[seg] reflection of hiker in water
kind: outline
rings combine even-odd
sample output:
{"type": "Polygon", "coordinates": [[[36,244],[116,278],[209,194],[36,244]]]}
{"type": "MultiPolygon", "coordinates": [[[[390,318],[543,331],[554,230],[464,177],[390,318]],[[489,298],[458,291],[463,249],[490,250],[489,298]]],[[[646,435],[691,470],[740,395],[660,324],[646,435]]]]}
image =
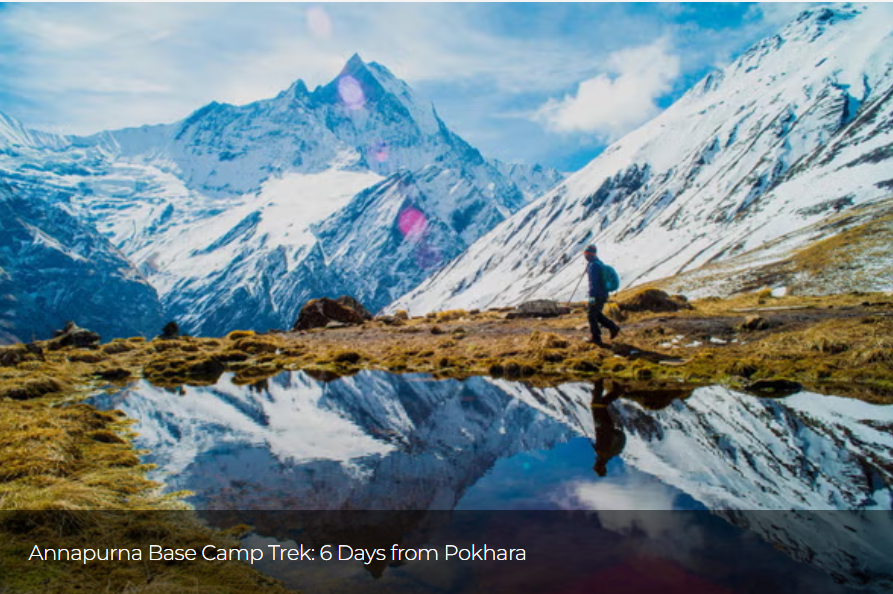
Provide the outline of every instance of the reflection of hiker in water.
{"type": "Polygon", "coordinates": [[[615,382],[609,383],[609,390],[605,392],[603,379],[599,379],[593,384],[591,408],[595,432],[595,438],[593,444],[596,456],[594,470],[598,476],[603,477],[607,475],[607,465],[610,460],[621,453],[626,443],[626,437],[621,427],[612,415],[612,404],[621,396],[621,391],[615,382]]]}

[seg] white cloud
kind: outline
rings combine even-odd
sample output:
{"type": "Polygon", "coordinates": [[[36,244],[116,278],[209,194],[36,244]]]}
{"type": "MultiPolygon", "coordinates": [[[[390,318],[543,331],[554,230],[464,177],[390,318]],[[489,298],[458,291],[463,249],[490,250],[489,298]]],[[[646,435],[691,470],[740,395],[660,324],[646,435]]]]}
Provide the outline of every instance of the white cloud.
{"type": "Polygon", "coordinates": [[[569,94],[561,99],[551,99],[535,112],[534,119],[545,125],[548,129],[559,132],[578,132],[593,133],[609,139],[614,139],[654,116],[659,110],[656,101],[671,90],[673,81],[680,75],[680,60],[670,49],[666,40],[659,40],[650,45],[616,51],[607,60],[607,72],[581,82],[574,94],[569,94]]]}
{"type": "Polygon", "coordinates": [[[212,100],[241,104],[273,96],[300,77],[312,88],[334,78],[349,56],[358,51],[364,59],[381,63],[412,84],[431,81],[486,80],[502,92],[555,91],[590,73],[581,67],[583,49],[563,41],[518,39],[488,30],[485,23],[476,22],[475,8],[436,4],[309,5],[279,4],[62,4],[51,7],[39,4],[16,4],[0,13],[0,39],[7,48],[0,66],[0,93],[18,97],[20,106],[10,113],[32,126],[66,133],[87,133],[119,127],[174,121],[212,100]]]}
{"type": "Polygon", "coordinates": [[[590,154],[603,138],[612,138],[657,112],[654,101],[673,81],[672,73],[696,71],[708,62],[729,58],[767,29],[764,11],[753,9],[743,24],[710,29],[689,22],[695,7],[658,5],[633,7],[621,3],[533,4],[453,3],[84,3],[12,3],[0,6],[0,109],[33,127],[63,133],[89,134],[100,130],[179,120],[209,101],[242,104],[274,96],[300,78],[311,88],[332,80],[352,53],[382,64],[434,102],[449,126],[489,155],[509,160],[548,161],[543,155],[590,154]],[[565,137],[551,130],[594,130],[598,136],[565,137]],[[652,41],[671,38],[683,64],[671,56],[670,46],[652,41]],[[550,97],[555,97],[532,118],[531,113],[550,97]],[[580,89],[561,100],[561,95],[581,83],[580,89]]]}
{"type": "Polygon", "coordinates": [[[820,2],[761,2],[752,5],[748,11],[748,18],[759,20],[774,27],[779,27],[784,25],[793,20],[802,11],[820,6],[828,3],[820,2]]]}

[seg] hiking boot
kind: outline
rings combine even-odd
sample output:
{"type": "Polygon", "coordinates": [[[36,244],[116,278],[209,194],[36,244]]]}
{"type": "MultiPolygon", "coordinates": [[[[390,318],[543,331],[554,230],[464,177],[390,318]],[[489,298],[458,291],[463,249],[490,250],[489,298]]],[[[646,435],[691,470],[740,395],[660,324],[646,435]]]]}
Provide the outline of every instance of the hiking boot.
{"type": "Polygon", "coordinates": [[[611,340],[614,340],[618,334],[622,331],[620,327],[615,325],[613,328],[609,329],[610,335],[611,340]]]}
{"type": "Polygon", "coordinates": [[[602,340],[599,338],[589,337],[585,339],[584,338],[584,342],[594,344],[600,347],[605,348],[606,346],[602,340]]]}

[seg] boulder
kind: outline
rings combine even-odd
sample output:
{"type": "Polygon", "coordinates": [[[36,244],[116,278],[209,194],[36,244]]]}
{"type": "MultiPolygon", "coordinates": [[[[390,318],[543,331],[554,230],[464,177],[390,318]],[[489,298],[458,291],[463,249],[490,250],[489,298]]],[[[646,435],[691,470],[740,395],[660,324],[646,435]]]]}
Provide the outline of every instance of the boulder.
{"type": "Polygon", "coordinates": [[[618,302],[618,305],[621,310],[627,312],[673,312],[685,309],[692,309],[683,296],[671,296],[665,292],[658,289],[649,288],[638,291],[618,302]]]}
{"type": "Polygon", "coordinates": [[[375,319],[386,325],[391,326],[402,326],[405,324],[404,320],[400,318],[395,315],[394,316],[388,315],[380,316],[375,319]]]}
{"type": "Polygon", "coordinates": [[[510,311],[506,316],[507,319],[520,318],[543,318],[556,317],[569,312],[568,308],[560,305],[556,301],[550,300],[532,300],[521,304],[516,307],[514,311],[510,311]]]}
{"type": "Polygon", "coordinates": [[[347,295],[344,295],[335,300],[335,301],[343,306],[353,310],[359,314],[364,320],[372,320],[373,316],[359,301],[352,297],[347,295]]]}
{"type": "Polygon", "coordinates": [[[159,338],[166,339],[172,339],[180,337],[180,330],[178,325],[175,321],[171,321],[165,325],[159,338]]]}
{"type": "Polygon", "coordinates": [[[78,348],[94,348],[98,346],[100,341],[100,337],[98,333],[79,327],[72,321],[68,321],[63,330],[55,331],[54,338],[47,342],[48,349],[55,350],[70,346],[78,348]]]}
{"type": "Polygon", "coordinates": [[[365,319],[362,314],[353,308],[347,307],[335,300],[328,298],[319,298],[307,302],[302,308],[298,318],[293,327],[293,331],[327,327],[332,322],[338,322],[349,325],[358,325],[363,323],[365,319]]]}

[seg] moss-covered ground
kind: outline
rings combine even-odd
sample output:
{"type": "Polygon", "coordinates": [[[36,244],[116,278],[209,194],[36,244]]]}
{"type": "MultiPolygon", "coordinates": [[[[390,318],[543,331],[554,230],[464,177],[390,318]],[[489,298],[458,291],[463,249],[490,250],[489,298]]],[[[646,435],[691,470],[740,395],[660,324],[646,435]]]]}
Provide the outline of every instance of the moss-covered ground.
{"type": "Polygon", "coordinates": [[[288,333],[257,334],[238,330],[223,338],[133,339],[116,340],[95,349],[66,348],[48,351],[39,343],[0,348],[0,398],[6,408],[27,403],[32,407],[53,406],[100,388],[144,378],[160,386],[213,384],[225,370],[234,373],[236,382],[251,384],[285,370],[302,369],[322,377],[352,374],[362,369],[431,373],[441,378],[492,375],[549,384],[601,376],[635,380],[717,382],[744,388],[755,381],[782,378],[795,381],[814,391],[854,397],[874,402],[893,402],[893,297],[883,294],[850,294],[820,297],[797,296],[773,297],[765,290],[728,299],[676,300],[683,307],[677,311],[642,311],[634,305],[643,303],[640,291],[621,294],[605,310],[622,324],[622,333],[604,348],[583,342],[588,333],[584,304],[573,304],[570,314],[553,318],[513,318],[504,309],[441,312],[423,317],[394,316],[357,326],[288,333]]]}

